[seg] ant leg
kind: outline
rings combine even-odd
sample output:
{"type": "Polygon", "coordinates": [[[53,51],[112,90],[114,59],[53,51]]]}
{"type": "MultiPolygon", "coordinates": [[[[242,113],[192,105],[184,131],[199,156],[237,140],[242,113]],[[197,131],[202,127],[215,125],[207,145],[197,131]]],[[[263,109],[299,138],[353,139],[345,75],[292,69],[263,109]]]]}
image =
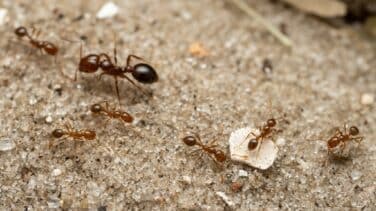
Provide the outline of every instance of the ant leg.
{"type": "Polygon", "coordinates": [[[134,82],[127,76],[126,75],[122,75],[118,77],[125,78],[127,80],[136,87],[142,92],[143,92],[144,95],[150,95],[139,86],[134,82]]]}
{"type": "Polygon", "coordinates": [[[127,66],[131,65],[130,64],[131,59],[133,58],[141,60],[145,60],[141,57],[139,57],[135,55],[131,54],[132,55],[128,55],[126,65],[127,66]]]}
{"type": "Polygon", "coordinates": [[[344,133],[347,134],[347,125],[348,124],[344,123],[344,133]]]}
{"type": "MultiPolygon", "coordinates": [[[[80,60],[79,58],[80,62],[82,58],[82,43],[81,41],[80,48],[80,52],[79,56],[80,54],[80,60]]],[[[77,79],[77,74],[79,70],[79,67],[77,67],[75,74],[74,81],[78,80],[77,79]]]]}
{"type": "Polygon", "coordinates": [[[118,97],[119,105],[121,105],[120,97],[118,85],[118,80],[116,76],[114,76],[115,80],[115,84],[117,96],[118,97]]]}
{"type": "Polygon", "coordinates": [[[116,38],[116,34],[114,34],[114,51],[113,49],[114,53],[114,60],[116,66],[117,64],[117,53],[116,38]]]}
{"type": "Polygon", "coordinates": [[[351,139],[355,141],[358,143],[359,145],[362,140],[363,142],[364,137],[358,137],[356,138],[351,139]]]}

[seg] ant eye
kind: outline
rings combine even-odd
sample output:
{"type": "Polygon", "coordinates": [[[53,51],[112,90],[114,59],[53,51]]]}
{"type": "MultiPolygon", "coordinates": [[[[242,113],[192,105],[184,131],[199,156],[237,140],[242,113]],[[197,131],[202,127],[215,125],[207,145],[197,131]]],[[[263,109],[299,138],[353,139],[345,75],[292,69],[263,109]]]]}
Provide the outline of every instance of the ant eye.
{"type": "Polygon", "coordinates": [[[359,131],[357,127],[353,126],[351,127],[350,128],[350,134],[353,135],[358,135],[359,133],[359,131]]]}
{"type": "Polygon", "coordinates": [[[186,145],[191,146],[195,145],[196,143],[196,138],[193,136],[187,136],[183,138],[183,141],[186,145]]]}
{"type": "Polygon", "coordinates": [[[20,37],[26,36],[27,35],[27,31],[25,27],[19,27],[15,30],[15,34],[20,37]]]}
{"type": "Polygon", "coordinates": [[[132,72],[133,77],[138,81],[142,83],[153,83],[157,81],[158,81],[158,76],[154,68],[147,64],[141,63],[136,65],[135,65],[134,69],[132,72]]]}
{"type": "Polygon", "coordinates": [[[64,131],[60,129],[55,129],[52,133],[53,137],[58,138],[62,137],[64,135],[64,131]]]}

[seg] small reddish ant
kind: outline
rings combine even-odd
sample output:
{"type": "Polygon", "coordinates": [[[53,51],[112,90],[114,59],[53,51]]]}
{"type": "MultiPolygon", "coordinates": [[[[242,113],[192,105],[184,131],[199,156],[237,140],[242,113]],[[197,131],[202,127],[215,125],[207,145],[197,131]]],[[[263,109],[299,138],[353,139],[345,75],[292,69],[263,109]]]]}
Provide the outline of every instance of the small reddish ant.
{"type": "Polygon", "coordinates": [[[90,108],[91,112],[92,112],[95,114],[102,114],[114,119],[119,119],[127,123],[129,123],[133,122],[133,117],[128,113],[124,111],[116,110],[116,108],[109,108],[109,105],[107,101],[104,101],[105,105],[106,106],[102,106],[101,103],[97,103],[92,105],[90,108]]]}
{"type": "Polygon", "coordinates": [[[91,130],[83,129],[85,130],[74,130],[70,124],[66,122],[65,126],[66,130],[65,131],[62,129],[56,129],[52,132],[52,136],[55,138],[60,138],[64,136],[67,136],[77,140],[86,141],[93,140],[96,138],[96,134],[95,131],[91,130]]]}
{"type": "Polygon", "coordinates": [[[196,145],[198,146],[204,151],[217,163],[222,163],[226,160],[226,156],[224,152],[220,150],[215,148],[217,145],[214,144],[216,140],[212,141],[210,144],[206,145],[202,143],[201,139],[198,134],[194,134],[196,135],[191,135],[187,136],[182,139],[185,144],[189,146],[193,146],[196,145]]]}
{"type": "Polygon", "coordinates": [[[352,141],[352,140],[357,142],[358,144],[365,138],[363,137],[356,137],[359,133],[359,129],[355,126],[351,126],[349,129],[349,131],[347,131],[347,126],[345,123],[344,128],[344,132],[340,131],[337,127],[337,129],[334,136],[331,137],[327,142],[328,154],[331,153],[333,154],[334,150],[339,146],[342,153],[345,148],[347,142],[352,141]]]}
{"type": "Polygon", "coordinates": [[[99,76],[99,80],[102,75],[110,75],[114,77],[117,96],[120,104],[120,98],[118,84],[118,78],[124,78],[140,90],[146,94],[139,86],[126,75],[126,73],[131,73],[134,79],[141,83],[150,84],[158,81],[158,76],[156,72],[153,67],[148,64],[144,63],[138,63],[134,65],[131,65],[131,58],[142,60],[144,59],[135,55],[129,55],[126,61],[126,65],[123,67],[117,65],[117,56],[116,43],[114,49],[114,64],[109,55],[105,53],[95,54],[90,54],[86,56],[82,57],[82,45],[81,43],[80,52],[80,60],[78,69],[76,71],[74,80],[77,80],[77,71],[88,73],[93,73],[100,69],[103,71],[99,76]]]}
{"type": "Polygon", "coordinates": [[[55,60],[56,62],[56,57],[59,50],[57,46],[54,44],[50,42],[46,41],[37,40],[38,35],[39,37],[40,31],[38,31],[34,39],[31,35],[30,35],[25,27],[21,26],[17,28],[16,28],[14,32],[19,38],[27,37],[31,45],[37,48],[41,51],[43,50],[48,54],[54,56],[55,56],[55,60]]]}

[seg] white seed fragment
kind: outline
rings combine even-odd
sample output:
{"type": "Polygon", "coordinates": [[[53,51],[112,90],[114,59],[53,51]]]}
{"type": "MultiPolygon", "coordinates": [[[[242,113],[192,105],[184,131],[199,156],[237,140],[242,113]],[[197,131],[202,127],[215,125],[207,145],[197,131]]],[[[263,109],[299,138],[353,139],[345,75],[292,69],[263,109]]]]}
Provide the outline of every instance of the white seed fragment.
{"type": "Polygon", "coordinates": [[[276,140],[276,144],[279,146],[281,146],[285,145],[286,141],[284,138],[279,138],[276,140]]]}
{"type": "Polygon", "coordinates": [[[51,174],[53,176],[58,176],[62,174],[62,171],[61,170],[57,168],[58,169],[54,169],[51,174]]]}
{"type": "Polygon", "coordinates": [[[254,129],[250,127],[245,127],[247,128],[242,128],[235,131],[231,133],[229,140],[230,150],[230,155],[232,160],[235,161],[247,164],[253,167],[265,170],[271,166],[276,158],[277,157],[278,149],[274,143],[274,142],[269,139],[265,139],[259,144],[257,148],[251,151],[248,148],[248,141],[255,136],[251,135],[246,139],[248,135],[252,132],[257,135],[259,133],[258,129],[254,129]]]}
{"type": "Polygon", "coordinates": [[[117,14],[119,10],[119,7],[115,4],[112,2],[106,2],[97,13],[96,16],[99,19],[111,18],[117,14]]]}
{"type": "Polygon", "coordinates": [[[6,21],[7,23],[7,11],[8,13],[7,9],[3,8],[0,8],[0,26],[4,24],[6,21]]]}
{"type": "Polygon", "coordinates": [[[244,170],[241,169],[241,171],[240,169],[238,173],[239,177],[248,177],[248,172],[244,170]]]}
{"type": "Polygon", "coordinates": [[[0,140],[0,151],[8,151],[13,149],[14,147],[15,149],[15,144],[11,141],[7,139],[4,139],[0,140]]]}
{"type": "Polygon", "coordinates": [[[47,116],[45,119],[45,122],[48,123],[52,123],[53,120],[51,116],[47,116]]]}
{"type": "Polygon", "coordinates": [[[235,203],[223,192],[218,191],[218,192],[215,193],[229,206],[232,207],[236,206],[235,205],[235,203]]]}
{"type": "Polygon", "coordinates": [[[374,100],[374,95],[370,93],[364,93],[361,97],[361,104],[365,105],[369,105],[373,104],[375,99],[374,100]]]}

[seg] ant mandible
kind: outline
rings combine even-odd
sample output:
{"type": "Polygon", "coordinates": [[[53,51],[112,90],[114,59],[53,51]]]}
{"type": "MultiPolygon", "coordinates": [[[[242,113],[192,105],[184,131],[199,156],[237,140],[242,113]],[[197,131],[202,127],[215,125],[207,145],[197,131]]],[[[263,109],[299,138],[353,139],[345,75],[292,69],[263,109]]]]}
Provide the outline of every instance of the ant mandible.
{"type": "Polygon", "coordinates": [[[349,131],[347,131],[347,126],[348,125],[344,124],[344,132],[341,131],[337,128],[335,135],[332,136],[327,142],[328,154],[331,153],[333,154],[334,150],[339,146],[342,153],[345,148],[347,142],[352,141],[356,141],[358,144],[365,138],[360,136],[356,137],[359,133],[359,129],[355,126],[351,126],[349,129],[349,131]]]}
{"type": "MultiPolygon", "coordinates": [[[[107,101],[104,101],[105,105],[103,107],[102,103],[96,103],[91,106],[90,109],[94,114],[102,114],[114,119],[119,119],[127,123],[132,123],[133,121],[133,117],[128,113],[124,111],[116,110],[116,108],[109,108],[109,105],[107,101]]],[[[110,120],[109,118],[108,120],[110,120]]]]}
{"type": "Polygon", "coordinates": [[[141,88],[126,75],[126,73],[131,73],[134,79],[141,83],[150,84],[158,81],[158,76],[156,72],[153,67],[148,64],[144,63],[138,63],[134,65],[131,65],[132,58],[142,60],[144,59],[135,55],[128,55],[125,66],[123,67],[117,65],[117,58],[116,41],[114,47],[114,64],[109,55],[105,53],[95,54],[90,54],[86,56],[82,57],[82,43],[80,49],[80,59],[79,66],[75,73],[75,81],[77,78],[77,72],[93,73],[100,69],[103,71],[99,76],[100,79],[102,75],[109,75],[114,77],[117,96],[120,105],[120,98],[118,84],[118,78],[124,78],[140,90],[146,94],[141,88]]]}
{"type": "Polygon", "coordinates": [[[25,27],[21,26],[17,28],[16,28],[14,32],[19,38],[27,37],[31,45],[37,48],[41,51],[43,50],[48,54],[54,56],[55,56],[55,60],[56,62],[56,57],[59,50],[57,46],[54,44],[50,42],[46,41],[37,40],[38,35],[39,37],[40,31],[38,31],[34,39],[31,35],[30,35],[25,27]]]}
{"type": "Polygon", "coordinates": [[[93,140],[96,138],[96,134],[95,131],[86,129],[80,130],[74,130],[70,124],[66,122],[65,126],[66,130],[60,129],[56,129],[52,132],[52,136],[55,138],[62,138],[63,136],[67,136],[77,140],[86,141],[93,140]]]}
{"type": "Polygon", "coordinates": [[[224,162],[226,160],[226,156],[224,152],[220,150],[215,148],[218,145],[214,144],[216,140],[213,141],[207,145],[203,144],[198,134],[194,134],[196,135],[191,135],[187,136],[182,139],[184,143],[188,146],[193,146],[197,145],[198,146],[210,156],[215,162],[219,164],[224,162]]]}

